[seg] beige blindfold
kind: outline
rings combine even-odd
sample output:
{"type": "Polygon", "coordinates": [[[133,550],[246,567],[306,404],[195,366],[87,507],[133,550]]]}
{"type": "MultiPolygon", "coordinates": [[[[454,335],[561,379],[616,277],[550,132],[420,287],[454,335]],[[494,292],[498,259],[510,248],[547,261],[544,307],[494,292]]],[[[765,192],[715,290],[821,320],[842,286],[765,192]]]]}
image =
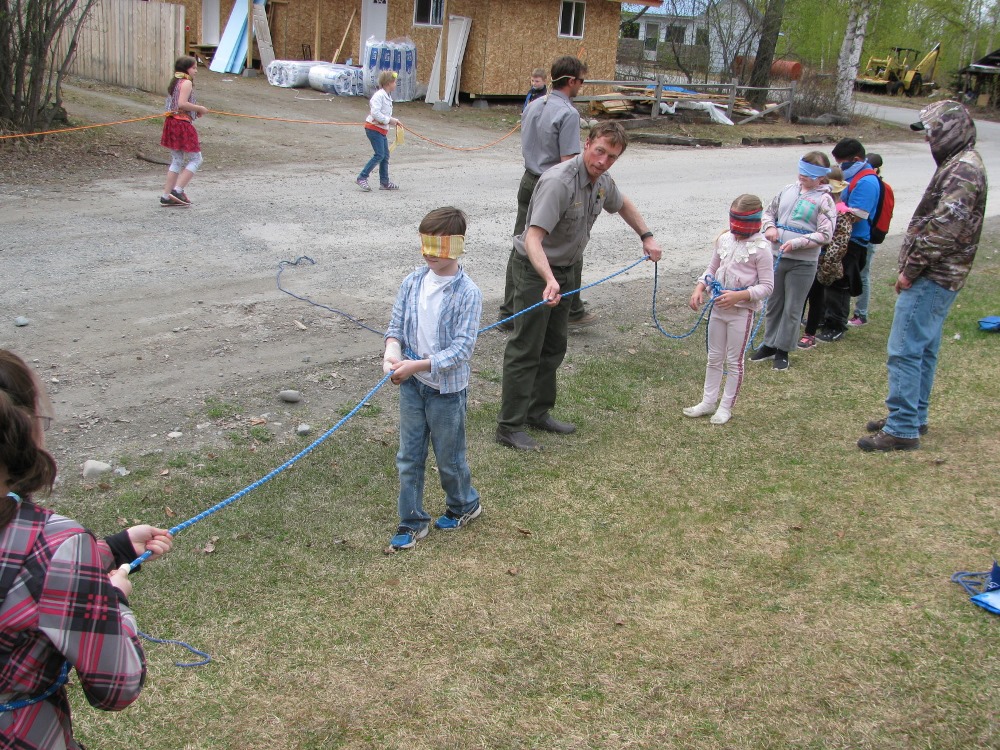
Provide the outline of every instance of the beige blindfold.
{"type": "Polygon", "coordinates": [[[464,254],[465,237],[461,235],[451,235],[445,236],[420,234],[421,242],[421,251],[424,256],[452,259],[457,259],[464,254]]]}

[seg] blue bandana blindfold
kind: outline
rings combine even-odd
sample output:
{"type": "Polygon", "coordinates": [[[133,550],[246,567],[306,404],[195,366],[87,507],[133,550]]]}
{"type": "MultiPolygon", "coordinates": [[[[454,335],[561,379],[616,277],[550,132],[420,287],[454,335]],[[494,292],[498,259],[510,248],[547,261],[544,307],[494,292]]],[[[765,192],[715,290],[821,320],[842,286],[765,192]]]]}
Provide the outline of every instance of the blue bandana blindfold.
{"type": "Polygon", "coordinates": [[[820,179],[827,176],[830,172],[830,168],[815,165],[800,159],[799,164],[799,174],[812,179],[820,179]]]}

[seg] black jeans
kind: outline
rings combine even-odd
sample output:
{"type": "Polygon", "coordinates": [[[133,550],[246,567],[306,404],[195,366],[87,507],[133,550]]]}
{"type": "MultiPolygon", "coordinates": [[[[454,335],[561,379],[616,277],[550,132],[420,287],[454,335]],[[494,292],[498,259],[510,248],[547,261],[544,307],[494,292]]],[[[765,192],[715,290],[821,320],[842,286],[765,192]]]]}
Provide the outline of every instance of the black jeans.
{"type": "Polygon", "coordinates": [[[846,330],[850,314],[850,305],[852,296],[857,296],[860,292],[861,284],[860,273],[864,267],[867,259],[867,243],[862,245],[851,240],[843,260],[844,274],[842,278],[834,282],[827,288],[826,297],[826,314],[823,326],[826,331],[837,332],[846,330]]]}

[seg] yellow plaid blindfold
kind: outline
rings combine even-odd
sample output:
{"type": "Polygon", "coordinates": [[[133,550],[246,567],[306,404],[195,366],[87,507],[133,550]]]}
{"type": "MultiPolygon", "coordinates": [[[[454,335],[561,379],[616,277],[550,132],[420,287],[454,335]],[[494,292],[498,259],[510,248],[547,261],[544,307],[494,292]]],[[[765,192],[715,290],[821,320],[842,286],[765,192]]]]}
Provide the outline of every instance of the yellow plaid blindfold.
{"type": "Polygon", "coordinates": [[[461,235],[449,235],[445,236],[420,234],[422,255],[450,259],[457,259],[464,254],[465,237],[461,235]]]}

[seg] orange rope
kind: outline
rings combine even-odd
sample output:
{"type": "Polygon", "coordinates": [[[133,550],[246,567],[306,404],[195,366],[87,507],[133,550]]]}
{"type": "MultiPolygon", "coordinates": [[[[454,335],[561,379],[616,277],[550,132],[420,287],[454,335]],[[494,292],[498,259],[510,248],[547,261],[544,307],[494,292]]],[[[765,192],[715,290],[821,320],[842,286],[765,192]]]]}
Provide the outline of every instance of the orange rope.
{"type": "Polygon", "coordinates": [[[510,137],[521,127],[519,122],[513,129],[503,136],[493,142],[477,147],[459,147],[449,146],[426,137],[406,127],[406,131],[427,142],[442,148],[450,150],[468,152],[482,150],[498,144],[510,137]]]}
{"type": "Polygon", "coordinates": [[[365,123],[351,122],[321,121],[262,116],[228,112],[224,111],[208,110],[208,112],[212,114],[251,119],[306,124],[349,126],[361,126],[365,123]]]}
{"type": "MultiPolygon", "coordinates": [[[[9,139],[34,137],[44,135],[57,134],[138,122],[165,117],[168,113],[154,115],[112,122],[74,127],[64,129],[43,131],[24,134],[0,135],[0,140],[9,139]]],[[[207,110],[212,114],[250,119],[305,124],[345,126],[360,126],[364,124],[355,122],[321,121],[263,116],[228,112],[224,111],[207,110]]],[[[461,147],[451,146],[433,140],[409,128],[404,128],[411,134],[431,144],[445,149],[463,152],[468,152],[482,150],[497,145],[511,136],[521,127],[519,123],[505,135],[494,141],[481,146],[473,147],[461,147]]]]}
{"type": "Polygon", "coordinates": [[[165,117],[167,114],[158,114],[149,116],[113,122],[81,126],[70,128],[27,133],[23,133],[7,135],[0,135],[0,140],[33,137],[44,135],[64,133],[137,122],[165,117]]]}

